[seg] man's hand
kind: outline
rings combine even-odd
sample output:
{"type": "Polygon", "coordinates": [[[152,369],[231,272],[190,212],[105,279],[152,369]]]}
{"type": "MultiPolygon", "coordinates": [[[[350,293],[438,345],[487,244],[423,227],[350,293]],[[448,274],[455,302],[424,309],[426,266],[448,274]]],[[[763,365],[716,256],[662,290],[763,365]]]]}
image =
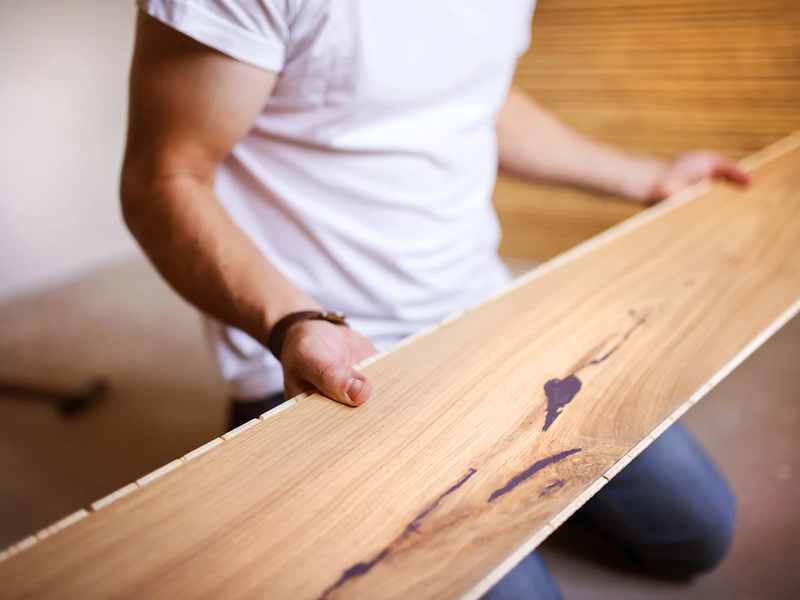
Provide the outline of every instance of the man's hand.
{"type": "Polygon", "coordinates": [[[645,204],[652,204],[660,201],[702,180],[712,178],[720,178],[742,184],[749,184],[752,178],[748,173],[742,170],[737,163],[713,151],[692,151],[680,155],[670,161],[664,163],[661,169],[657,171],[653,185],[647,197],[641,200],[645,204]]]}
{"type": "Polygon", "coordinates": [[[366,338],[346,327],[323,321],[307,320],[296,323],[288,329],[281,352],[281,361],[284,373],[284,385],[286,397],[290,398],[305,391],[316,389],[336,401],[352,406],[362,405],[370,396],[372,391],[371,382],[362,374],[351,367],[377,352],[366,338]]]}

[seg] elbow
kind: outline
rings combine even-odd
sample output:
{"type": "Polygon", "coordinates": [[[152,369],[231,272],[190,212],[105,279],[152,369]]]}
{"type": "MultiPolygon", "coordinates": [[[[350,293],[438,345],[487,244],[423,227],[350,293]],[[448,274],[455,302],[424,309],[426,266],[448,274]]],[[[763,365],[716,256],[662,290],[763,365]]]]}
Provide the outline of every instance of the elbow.
{"type": "Polygon", "coordinates": [[[126,162],[123,165],[120,178],[119,191],[119,196],[121,215],[126,226],[135,239],[139,240],[141,232],[141,224],[143,220],[146,207],[143,199],[146,195],[142,192],[146,186],[145,182],[141,178],[130,164],[126,162]]]}
{"type": "Polygon", "coordinates": [[[153,237],[157,237],[177,219],[182,207],[192,203],[186,201],[198,197],[198,191],[210,190],[214,179],[197,168],[168,166],[126,157],[122,165],[119,188],[119,198],[122,217],[127,227],[135,239],[144,247],[149,244],[153,237]]]}
{"type": "Polygon", "coordinates": [[[120,180],[119,195],[121,214],[124,222],[129,231],[136,237],[134,223],[138,204],[135,200],[135,194],[132,186],[125,173],[125,167],[123,167],[122,175],[120,180]]]}

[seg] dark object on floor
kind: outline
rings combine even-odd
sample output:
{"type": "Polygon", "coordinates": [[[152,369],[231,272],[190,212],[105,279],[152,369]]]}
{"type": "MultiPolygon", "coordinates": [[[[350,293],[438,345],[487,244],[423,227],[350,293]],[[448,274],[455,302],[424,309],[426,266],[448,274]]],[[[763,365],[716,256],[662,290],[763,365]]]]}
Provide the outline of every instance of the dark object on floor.
{"type": "Polygon", "coordinates": [[[9,399],[42,401],[56,404],[61,415],[65,417],[72,417],[81,414],[107,396],[109,385],[103,378],[98,377],[89,381],[80,387],[72,391],[63,391],[44,388],[5,381],[0,381],[0,397],[4,396],[9,399]]]}

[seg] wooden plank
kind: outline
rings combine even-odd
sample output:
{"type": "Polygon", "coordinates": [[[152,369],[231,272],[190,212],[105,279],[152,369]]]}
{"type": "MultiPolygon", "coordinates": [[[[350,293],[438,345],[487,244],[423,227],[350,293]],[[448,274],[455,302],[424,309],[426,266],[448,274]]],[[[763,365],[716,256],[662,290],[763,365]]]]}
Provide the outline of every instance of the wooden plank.
{"type": "MultiPolygon", "coordinates": [[[[518,63],[515,82],[572,126],[589,135],[631,151],[664,157],[693,148],[715,148],[737,160],[800,128],[800,2],[789,0],[746,1],[684,0],[679,3],[662,0],[591,2],[584,0],[539,0],[533,21],[531,47],[518,63]]],[[[505,256],[543,260],[553,256],[597,234],[638,211],[637,206],[583,192],[524,184],[501,176],[493,197],[503,229],[501,251],[505,256]]]]}
{"type": "Polygon", "coordinates": [[[115,502],[121,498],[137,490],[139,487],[135,482],[126,485],[112,493],[92,503],[91,508],[93,511],[97,511],[115,502]]]}
{"type": "Polygon", "coordinates": [[[374,380],[374,398],[355,410],[314,395],[300,397],[286,409],[273,413],[85,518],[0,562],[0,588],[6,598],[209,597],[266,598],[476,598],[559,525],[660,432],[800,309],[800,135],[750,161],[758,182],[749,190],[703,183],[532,272],[502,294],[366,363],[362,368],[374,380]]]}

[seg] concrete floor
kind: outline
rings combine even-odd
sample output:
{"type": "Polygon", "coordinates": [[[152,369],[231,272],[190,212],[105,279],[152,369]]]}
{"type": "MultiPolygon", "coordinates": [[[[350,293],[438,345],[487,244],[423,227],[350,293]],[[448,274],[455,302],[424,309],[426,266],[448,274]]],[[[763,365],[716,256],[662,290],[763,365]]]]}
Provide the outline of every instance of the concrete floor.
{"type": "MultiPolygon", "coordinates": [[[[71,388],[100,373],[108,378],[113,388],[107,401],[81,416],[64,420],[51,405],[0,396],[0,547],[16,541],[196,447],[222,432],[225,408],[222,388],[203,342],[197,314],[176,298],[146,265],[138,261],[99,273],[50,291],[0,306],[0,379],[71,388]]],[[[543,546],[543,553],[567,599],[681,599],[784,600],[800,598],[800,341],[800,319],[795,319],[699,404],[684,419],[710,451],[735,488],[740,506],[740,525],[732,554],[719,570],[688,585],[660,582],[599,566],[587,551],[577,554],[566,549],[570,529],[563,528],[543,546]]]]}

